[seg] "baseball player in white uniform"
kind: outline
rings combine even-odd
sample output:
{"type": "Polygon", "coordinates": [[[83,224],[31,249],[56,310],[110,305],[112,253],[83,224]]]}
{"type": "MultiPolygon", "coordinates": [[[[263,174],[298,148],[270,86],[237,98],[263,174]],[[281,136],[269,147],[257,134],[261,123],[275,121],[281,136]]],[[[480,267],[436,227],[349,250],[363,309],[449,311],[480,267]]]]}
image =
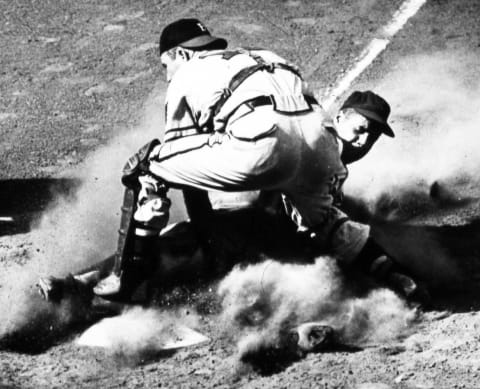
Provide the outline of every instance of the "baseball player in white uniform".
{"type": "MultiPolygon", "coordinates": [[[[369,226],[352,221],[338,207],[343,182],[347,177],[346,164],[362,157],[382,134],[394,136],[386,121],[390,110],[385,100],[371,92],[355,92],[346,102],[333,123],[306,87],[298,69],[271,51],[259,49],[226,49],[228,43],[222,38],[212,36],[204,24],[195,19],[181,19],[167,26],[160,36],[160,60],[166,70],[168,85],[166,100],[166,124],[163,142],[155,141],[148,144],[129,160],[124,170],[123,181],[127,188],[119,244],[117,265],[111,275],[99,282],[94,289],[95,294],[108,298],[122,294],[133,281],[129,276],[136,266],[127,264],[125,251],[130,251],[138,264],[148,260],[152,241],[167,224],[170,204],[167,194],[169,188],[194,189],[206,192],[276,191],[281,194],[285,209],[299,230],[309,234],[313,244],[323,246],[345,266],[360,266],[368,270],[381,268],[382,277],[391,272],[393,262],[371,238],[369,226]]],[[[407,288],[400,284],[400,292],[408,295],[417,285],[407,276],[407,288]]]]}
{"type": "MultiPolygon", "coordinates": [[[[369,235],[369,226],[352,221],[335,206],[348,172],[343,162],[351,162],[363,156],[382,133],[393,137],[393,132],[386,122],[389,112],[388,104],[380,97],[370,92],[358,92],[347,99],[333,125],[307,88],[298,69],[271,51],[259,49],[226,49],[227,43],[224,39],[212,36],[204,24],[195,19],[181,19],[167,26],[160,36],[160,60],[166,71],[169,84],[166,97],[166,125],[163,143],[148,146],[146,154],[134,158],[135,164],[142,159],[148,167],[138,174],[141,185],[134,213],[135,234],[137,241],[157,233],[167,224],[170,202],[166,195],[168,188],[195,188],[206,191],[235,192],[257,190],[273,190],[281,193],[286,210],[300,230],[308,231],[315,243],[325,246],[343,264],[359,264],[370,269],[384,253],[369,235]],[[338,141],[336,130],[342,141],[338,141]]],[[[122,288],[121,271],[101,281],[94,292],[104,297],[115,294],[122,288]]]]}

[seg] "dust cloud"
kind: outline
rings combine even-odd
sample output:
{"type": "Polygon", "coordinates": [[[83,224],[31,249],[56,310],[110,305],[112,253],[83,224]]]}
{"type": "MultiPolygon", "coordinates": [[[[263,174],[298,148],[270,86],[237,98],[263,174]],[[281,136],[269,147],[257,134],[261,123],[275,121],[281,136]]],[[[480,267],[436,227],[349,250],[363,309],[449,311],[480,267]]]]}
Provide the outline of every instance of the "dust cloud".
{"type": "Polygon", "coordinates": [[[94,153],[78,168],[72,171],[64,172],[66,176],[79,178],[82,183],[75,194],[74,198],[58,198],[49,211],[45,213],[38,227],[34,232],[35,246],[40,249],[42,269],[49,274],[53,271],[57,274],[79,270],[104,258],[114,252],[120,220],[120,210],[124,190],[120,181],[122,168],[128,158],[144,144],[155,137],[159,137],[163,128],[162,106],[163,102],[163,91],[156,88],[147,101],[144,114],[138,126],[124,131],[107,145],[94,153]]]}
{"type": "MultiPolygon", "coordinates": [[[[480,140],[478,125],[480,121],[480,84],[478,76],[478,58],[463,52],[445,52],[406,58],[378,85],[368,87],[386,98],[392,108],[390,122],[396,134],[394,139],[383,137],[365,158],[349,167],[350,173],[345,186],[346,194],[367,204],[372,214],[378,214],[381,207],[391,206],[394,211],[405,205],[418,208],[431,206],[432,201],[448,201],[467,196],[478,196],[480,156],[477,150],[480,140]]],[[[225,323],[232,323],[238,341],[240,356],[258,348],[277,346],[285,329],[302,322],[320,321],[337,329],[346,343],[355,345],[392,339],[406,330],[416,314],[395,295],[386,289],[374,290],[367,297],[357,298],[348,295],[348,285],[343,284],[332,264],[319,258],[315,265],[302,266],[282,265],[272,262],[234,270],[222,283],[219,290],[223,300],[225,323]]],[[[409,249],[408,256],[427,263],[430,269],[440,267],[451,271],[450,257],[445,258],[443,246],[436,235],[428,235],[429,241],[422,240],[417,230],[414,237],[402,236],[403,244],[409,249]],[[422,250],[422,243],[427,246],[420,258],[417,251],[422,250]]],[[[406,251],[395,247],[394,253],[406,251]]]]}
{"type": "Polygon", "coordinates": [[[416,315],[415,311],[411,309],[394,293],[385,289],[374,290],[364,297],[354,297],[342,279],[333,259],[326,257],[319,257],[314,264],[300,265],[278,263],[274,261],[268,261],[245,268],[236,268],[219,284],[219,293],[222,299],[223,312],[221,317],[227,334],[231,335],[238,343],[240,357],[264,348],[275,348],[282,347],[283,335],[289,330],[302,323],[316,321],[332,326],[345,344],[358,346],[376,342],[393,340],[409,328],[416,315]]]}
{"type": "Polygon", "coordinates": [[[350,169],[350,174],[345,186],[346,193],[354,197],[364,199],[370,206],[371,210],[375,211],[380,199],[407,203],[416,201],[425,206],[432,196],[459,198],[478,195],[480,157],[478,146],[480,142],[480,132],[478,126],[480,122],[480,82],[479,73],[480,65],[476,56],[460,51],[420,55],[403,59],[389,75],[378,85],[370,88],[381,95],[390,103],[392,110],[389,121],[396,135],[394,139],[383,136],[364,159],[352,165],[350,169]]]}
{"type": "MultiPolygon", "coordinates": [[[[54,322],[56,314],[61,322],[69,322],[69,315],[55,313],[38,297],[35,287],[38,277],[50,275],[61,277],[78,271],[104,259],[115,251],[120,218],[120,209],[123,193],[123,189],[120,180],[122,168],[126,160],[144,144],[155,137],[162,137],[164,120],[163,116],[164,84],[160,81],[154,88],[145,105],[144,112],[135,128],[118,130],[122,133],[104,147],[97,150],[80,165],[64,173],[65,177],[78,179],[81,183],[74,196],[66,197],[60,194],[31,233],[33,251],[28,262],[20,265],[13,264],[5,269],[0,276],[0,338],[10,332],[42,325],[48,312],[53,314],[49,316],[54,322]]],[[[182,208],[172,208],[172,218],[180,218],[183,213],[182,208]]],[[[182,202],[172,201],[178,205],[182,202]]]]}
{"type": "Polygon", "coordinates": [[[480,121],[480,65],[478,57],[463,51],[448,51],[416,56],[403,59],[378,85],[368,87],[383,96],[390,103],[392,110],[389,121],[396,135],[394,139],[383,136],[364,159],[352,165],[345,189],[347,195],[366,204],[371,215],[374,234],[385,249],[401,263],[434,288],[443,289],[469,288],[472,284],[472,274],[478,271],[478,259],[473,257],[478,247],[478,228],[473,224],[480,197],[480,155],[477,150],[480,143],[479,125],[480,121]],[[425,226],[409,226],[408,221],[413,218],[427,221],[435,226],[447,223],[454,225],[471,225],[469,232],[463,235],[459,232],[425,226]]]}

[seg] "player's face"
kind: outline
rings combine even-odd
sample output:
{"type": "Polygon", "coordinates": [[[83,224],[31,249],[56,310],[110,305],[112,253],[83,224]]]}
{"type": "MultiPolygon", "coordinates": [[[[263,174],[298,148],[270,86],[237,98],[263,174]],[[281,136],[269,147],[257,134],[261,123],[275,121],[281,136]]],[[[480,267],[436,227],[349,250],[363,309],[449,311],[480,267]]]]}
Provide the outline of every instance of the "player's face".
{"type": "Polygon", "coordinates": [[[160,61],[166,72],[166,76],[167,82],[170,82],[173,76],[185,61],[185,57],[183,55],[179,55],[178,48],[177,48],[163,53],[160,57],[160,61]]]}
{"type": "Polygon", "coordinates": [[[336,123],[335,127],[340,138],[356,147],[362,147],[366,144],[369,133],[370,122],[367,118],[356,112],[350,112],[346,115],[342,110],[336,118],[336,123]]]}

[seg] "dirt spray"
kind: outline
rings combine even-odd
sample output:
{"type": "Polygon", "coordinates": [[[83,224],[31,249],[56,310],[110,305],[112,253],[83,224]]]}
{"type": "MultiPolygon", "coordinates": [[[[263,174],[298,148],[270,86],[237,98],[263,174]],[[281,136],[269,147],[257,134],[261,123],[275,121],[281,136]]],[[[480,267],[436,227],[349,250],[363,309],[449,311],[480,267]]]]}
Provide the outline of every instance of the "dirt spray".
{"type": "Polygon", "coordinates": [[[300,324],[306,322],[317,321],[335,328],[338,334],[346,344],[361,346],[368,343],[393,340],[408,329],[415,317],[415,311],[407,307],[403,301],[391,291],[383,289],[375,290],[364,297],[353,297],[348,286],[343,281],[333,259],[326,257],[319,257],[314,264],[303,265],[283,264],[273,261],[268,261],[243,268],[235,268],[222,282],[219,287],[223,309],[222,318],[227,332],[237,340],[240,357],[266,347],[280,347],[282,340],[282,334],[300,324]]]}
{"type": "MultiPolygon", "coordinates": [[[[163,82],[159,82],[153,90],[145,105],[145,110],[138,126],[132,129],[121,129],[121,134],[104,147],[99,149],[80,165],[64,173],[69,178],[73,177],[81,182],[74,196],[65,197],[59,194],[30,235],[32,250],[26,254],[29,258],[24,264],[16,265],[14,260],[0,275],[0,338],[11,332],[28,330],[34,332],[36,327],[44,325],[47,316],[52,323],[69,323],[71,318],[63,307],[59,311],[47,306],[37,294],[35,285],[39,276],[51,275],[61,277],[78,271],[100,261],[115,251],[123,190],[120,180],[122,168],[126,160],[144,144],[155,137],[162,137],[164,120],[162,107],[164,98],[165,86],[163,82]]],[[[173,199],[172,220],[184,218],[184,212],[182,201],[173,199]]],[[[180,196],[174,192],[171,196],[175,198],[180,196]]]]}
{"type": "Polygon", "coordinates": [[[346,193],[352,196],[361,198],[368,202],[372,212],[378,211],[380,200],[406,204],[415,200],[424,202],[436,196],[440,187],[447,184],[460,197],[479,194],[472,192],[479,181],[480,155],[477,149],[480,142],[480,133],[477,126],[480,121],[480,84],[478,76],[472,69],[478,69],[478,58],[463,52],[444,52],[436,54],[422,55],[402,59],[394,71],[373,89],[388,100],[392,109],[390,123],[396,134],[396,138],[381,137],[378,143],[365,158],[351,166],[349,178],[345,186],[346,193]]]}

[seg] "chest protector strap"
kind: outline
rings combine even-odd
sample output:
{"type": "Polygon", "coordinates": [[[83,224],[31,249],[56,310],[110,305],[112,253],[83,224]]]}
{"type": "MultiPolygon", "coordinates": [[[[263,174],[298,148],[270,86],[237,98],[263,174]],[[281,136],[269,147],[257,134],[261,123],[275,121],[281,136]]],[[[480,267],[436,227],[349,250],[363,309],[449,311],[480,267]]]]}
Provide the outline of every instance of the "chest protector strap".
{"type": "Polygon", "coordinates": [[[261,57],[247,50],[238,50],[238,54],[246,54],[256,61],[256,64],[245,68],[236,73],[232,78],[221,99],[217,103],[214,110],[214,117],[218,114],[227,100],[236,89],[249,77],[257,71],[266,71],[273,73],[277,69],[287,70],[293,73],[302,79],[300,74],[297,69],[290,65],[284,63],[274,62],[276,63],[266,61],[261,57]]]}

